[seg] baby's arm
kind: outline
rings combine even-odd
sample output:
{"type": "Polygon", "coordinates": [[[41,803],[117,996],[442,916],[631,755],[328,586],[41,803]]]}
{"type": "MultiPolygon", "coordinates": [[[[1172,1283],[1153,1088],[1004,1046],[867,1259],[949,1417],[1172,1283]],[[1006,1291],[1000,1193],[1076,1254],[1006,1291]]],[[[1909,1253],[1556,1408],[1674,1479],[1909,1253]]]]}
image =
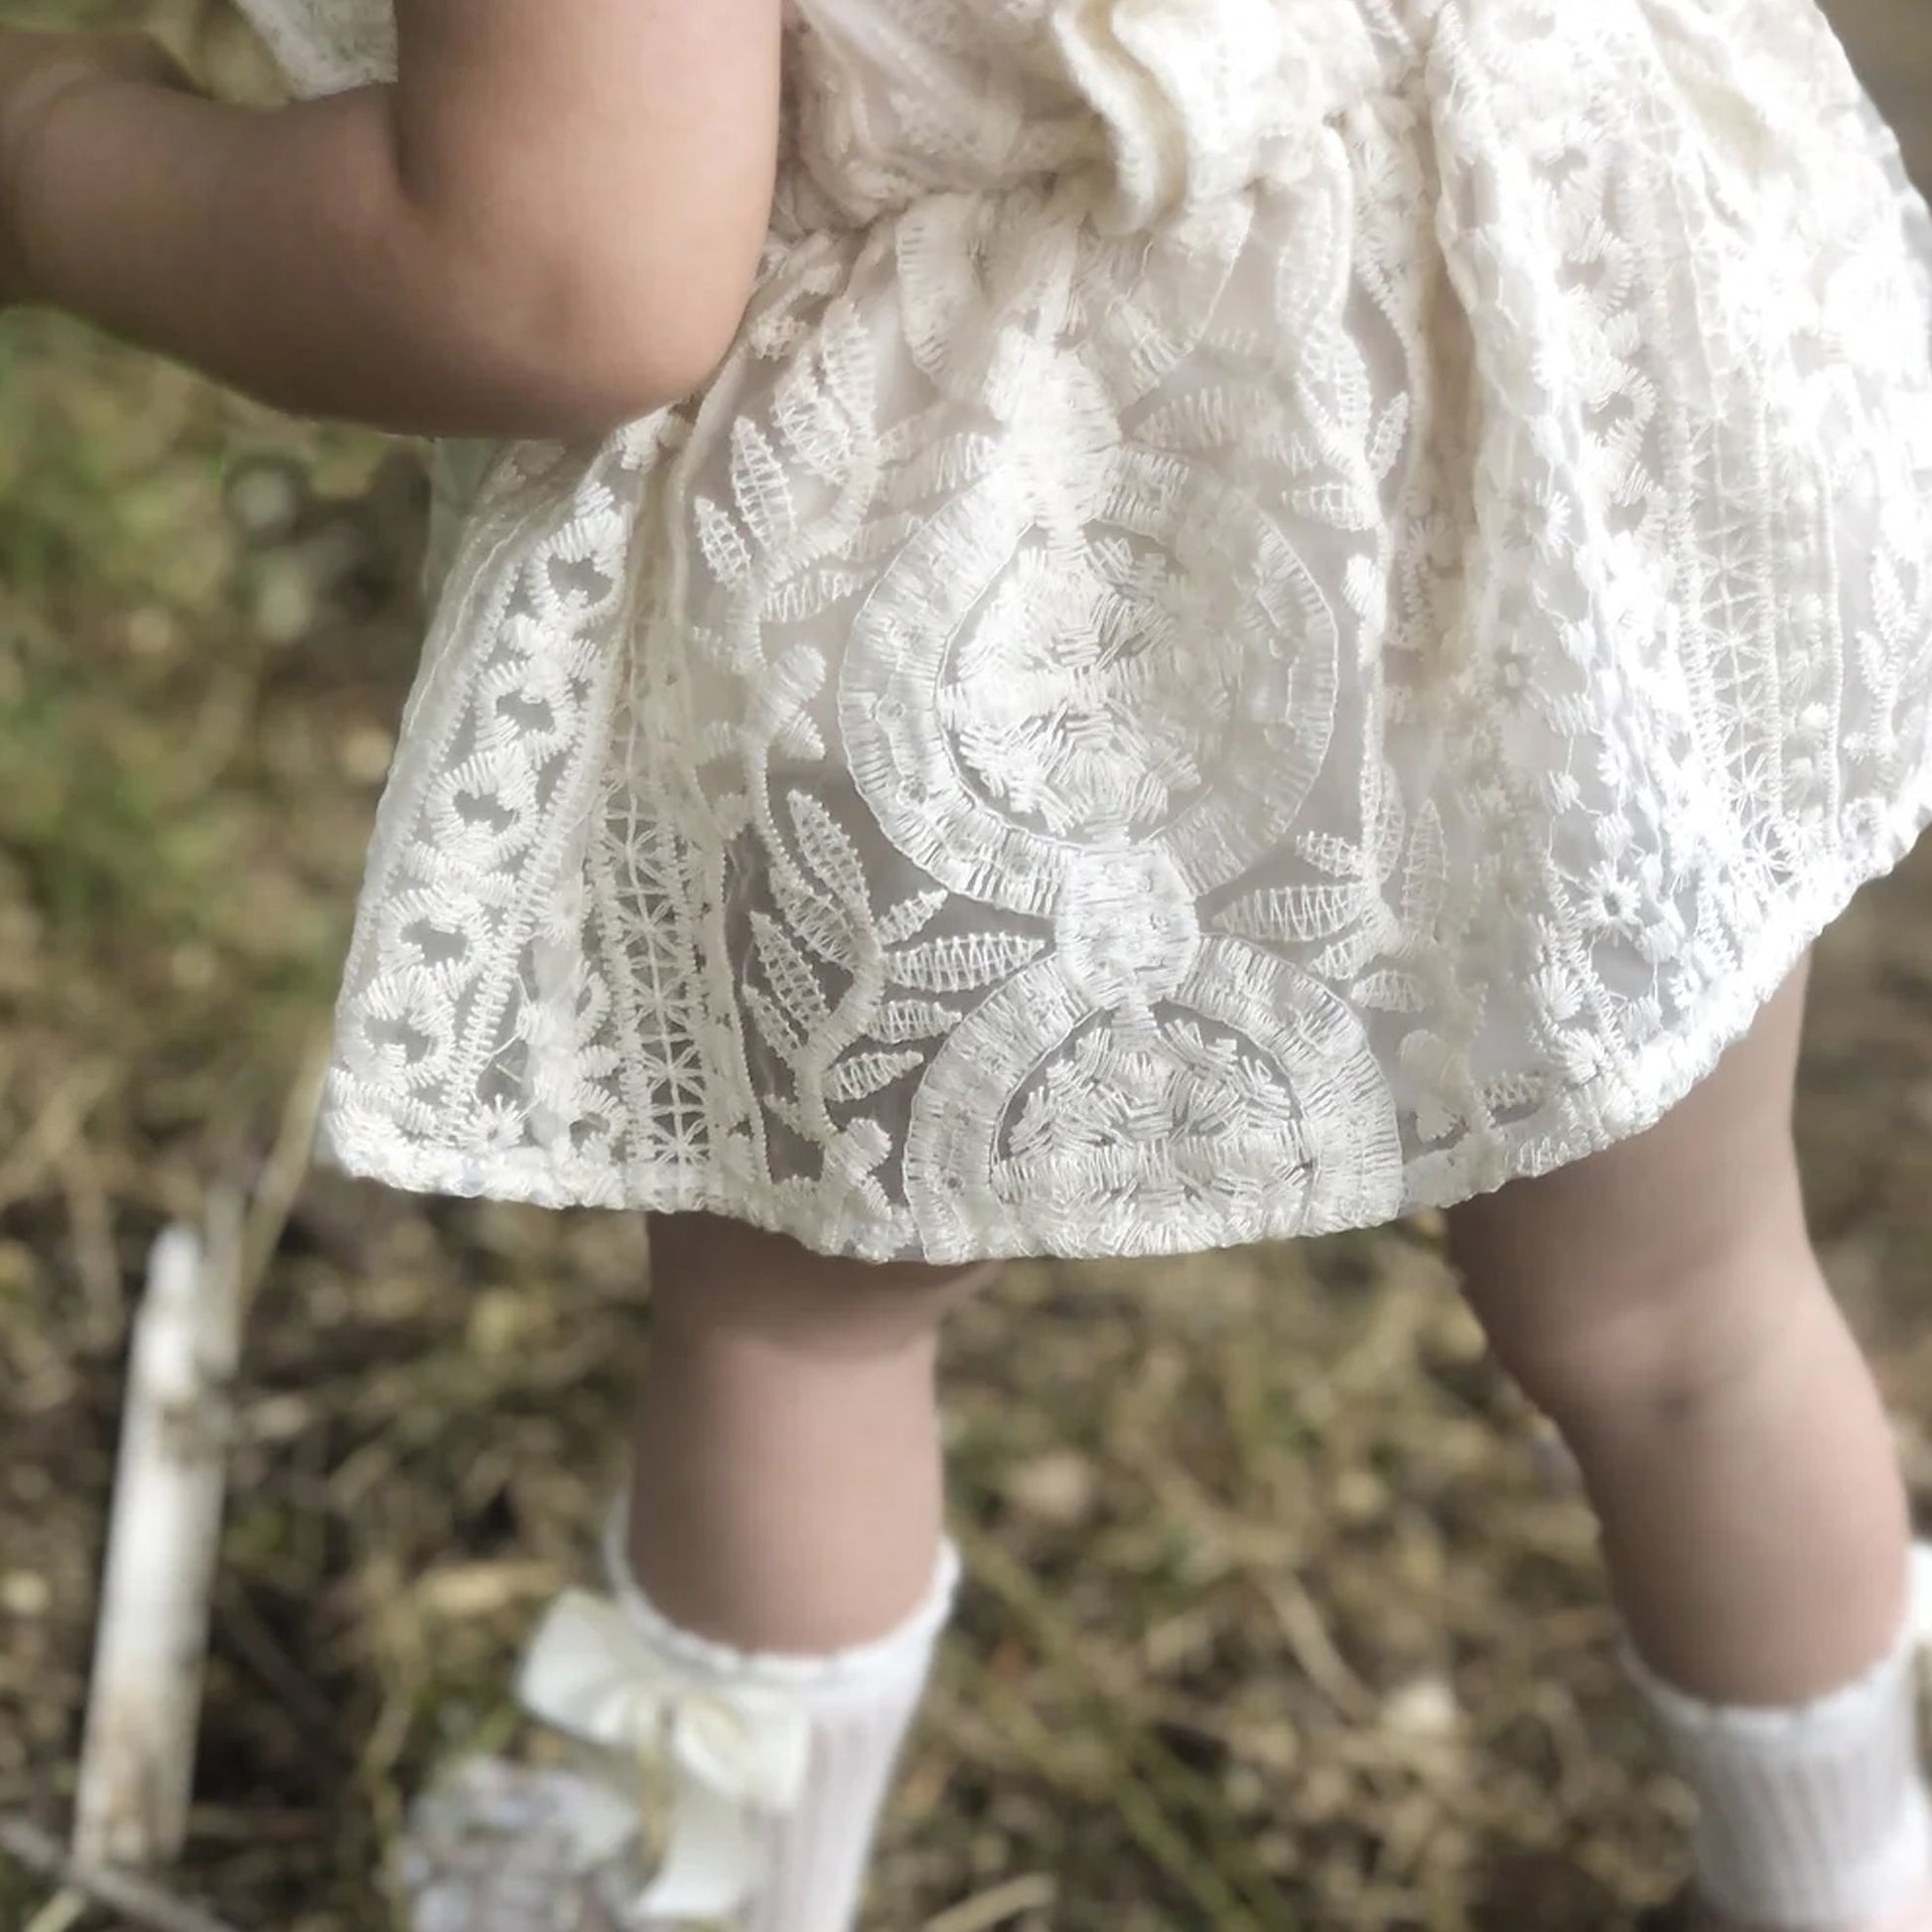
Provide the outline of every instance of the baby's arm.
{"type": "Polygon", "coordinates": [[[598,432],[687,394],[706,379],[742,320],[769,215],[778,116],[780,0],[398,0],[400,82],[263,115],[113,75],[90,77],[0,123],[0,190],[28,296],[80,314],[284,409],[415,433],[562,437],[598,432]]]}

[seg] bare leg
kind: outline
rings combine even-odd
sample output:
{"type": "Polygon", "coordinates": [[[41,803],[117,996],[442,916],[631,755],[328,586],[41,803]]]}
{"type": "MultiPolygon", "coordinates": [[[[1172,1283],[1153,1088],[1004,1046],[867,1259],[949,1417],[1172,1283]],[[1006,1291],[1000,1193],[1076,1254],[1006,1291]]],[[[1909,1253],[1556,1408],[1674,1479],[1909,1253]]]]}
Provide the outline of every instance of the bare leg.
{"type": "Polygon", "coordinates": [[[941,1532],[942,1490],[935,1382],[938,1330],[946,1310],[995,1271],[884,1267],[823,1259],[790,1242],[709,1216],[676,1216],[653,1224],[653,1340],[637,1423],[630,1551],[638,1582],[658,1608],[680,1626],[742,1649],[822,1652],[869,1640],[903,1616],[929,1586],[941,1532]]]}
{"type": "Polygon", "coordinates": [[[1727,1706],[1795,1707],[1848,1685],[1894,1645],[1904,1612],[1909,1530],[1904,1490],[1874,1381],[1823,1280],[1806,1231],[1789,1121],[1806,976],[1798,972],[1705,1082],[1653,1130],[1543,1178],[1511,1184],[1450,1214],[1450,1249],[1498,1357],[1560,1428],[1582,1464],[1620,1603],[1637,1649],[1657,1674],[1694,1698],[1727,1706]]]}
{"type": "Polygon", "coordinates": [[[535,1639],[520,1683],[533,1713],[572,1733],[610,1740],[607,1727],[680,1700],[676,1721],[637,1736],[645,1758],[681,1781],[679,1799],[640,1841],[610,1840],[609,1794],[570,1774],[482,1760],[450,1794],[419,1808],[406,1885],[415,1895],[415,1926],[613,1932],[619,1924],[720,1923],[737,1932],[852,1932],[876,1827],[952,1599],[958,1561],[944,1538],[934,1366],[943,1312],[990,1270],[875,1269],[817,1258],[795,1245],[726,1221],[691,1215],[654,1225],[655,1325],[637,1427],[627,1539],[610,1581],[628,1638],[615,1650],[573,1595],[558,1604],[535,1639]]]}
{"type": "Polygon", "coordinates": [[[1560,1427],[1583,1465],[1624,1614],[1646,1659],[1684,1689],[1715,1701],[1787,1705],[1830,1691],[1871,1662],[1892,1638],[1901,1616],[1908,1534],[1905,1496],[1873,1380],[1820,1274],[1804,1223],[1789,1124],[1804,985],[1792,980],[1711,1076],[1656,1128],[1574,1166],[1467,1203],[1450,1214],[1451,1250],[1499,1359],[1560,1427]]]}

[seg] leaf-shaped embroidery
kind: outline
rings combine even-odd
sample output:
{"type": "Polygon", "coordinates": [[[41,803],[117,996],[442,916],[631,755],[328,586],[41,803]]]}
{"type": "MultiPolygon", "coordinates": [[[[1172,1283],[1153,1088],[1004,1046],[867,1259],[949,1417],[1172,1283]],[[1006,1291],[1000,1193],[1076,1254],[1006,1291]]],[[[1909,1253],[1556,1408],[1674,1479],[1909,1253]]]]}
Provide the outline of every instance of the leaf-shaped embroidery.
{"type": "Polygon", "coordinates": [[[1395,870],[1401,858],[1407,822],[1407,817],[1401,793],[1392,782],[1378,787],[1369,820],[1369,842],[1373,855],[1372,876],[1378,880],[1387,879],[1395,870]]]}
{"type": "Polygon", "coordinates": [[[1279,434],[1280,409],[1271,397],[1249,385],[1207,383],[1153,410],[1137,432],[1139,440],[1165,449],[1193,452],[1253,446],[1259,429],[1270,435],[1279,434]]]}
{"type": "Polygon", "coordinates": [[[877,936],[882,944],[890,946],[904,942],[921,930],[947,901],[950,896],[944,888],[935,888],[909,897],[888,910],[878,921],[877,936]]]}
{"type": "Polygon", "coordinates": [[[851,1103],[870,1097],[920,1065],[926,1057],[920,1051],[868,1051],[851,1055],[839,1062],[825,1079],[825,1091],[834,1102],[851,1103]]]}
{"type": "Polygon", "coordinates": [[[773,1002],[758,986],[747,983],[742,986],[742,998],[765,1040],[789,1063],[803,1051],[804,1037],[773,1002]]]}
{"type": "Polygon", "coordinates": [[[997,933],[931,939],[888,954],[888,970],[894,983],[916,991],[945,994],[977,990],[1003,981],[1038,955],[1045,941],[1025,934],[997,933]]]}
{"type": "Polygon", "coordinates": [[[861,857],[855,843],[820,801],[805,791],[791,791],[786,800],[802,856],[809,870],[827,887],[842,905],[862,919],[867,915],[870,904],[870,893],[861,857]]]}
{"type": "Polygon", "coordinates": [[[754,541],[764,550],[776,549],[796,526],[796,511],[784,467],[758,424],[748,417],[739,417],[732,430],[731,478],[735,502],[754,541]]]}
{"type": "Polygon", "coordinates": [[[835,481],[845,469],[852,443],[852,426],[809,372],[808,362],[795,362],[773,402],[772,417],[780,439],[804,468],[825,481],[835,481]]]}
{"type": "Polygon", "coordinates": [[[1421,981],[1412,974],[1392,969],[1384,969],[1366,975],[1353,987],[1353,997],[1358,1005],[1374,1010],[1402,1013],[1420,1013],[1427,1007],[1426,991],[1421,981]]]}
{"type": "Polygon", "coordinates": [[[1358,919],[1369,896],[1361,884],[1349,883],[1272,889],[1247,896],[1214,921],[1219,928],[1237,936],[1271,940],[1290,939],[1311,943],[1332,937],[1358,919]]]}
{"type": "Polygon", "coordinates": [[[1418,812],[1410,842],[1402,882],[1402,920],[1413,935],[1424,936],[1433,931],[1441,911],[1447,890],[1448,870],[1446,843],[1439,810],[1433,800],[1426,800],[1418,812]]]}
{"type": "Polygon", "coordinates": [[[814,889],[806,878],[790,865],[775,865],[767,876],[789,932],[817,956],[849,972],[857,966],[857,951],[853,921],[828,897],[814,889]]]}
{"type": "Polygon", "coordinates": [[[1868,580],[1873,615],[1878,635],[1887,646],[1896,645],[1908,628],[1908,601],[1896,566],[1890,555],[1882,552],[1873,561],[1868,580]]]}
{"type": "Polygon", "coordinates": [[[741,586],[752,569],[752,554],[743,534],[730,514],[711,498],[700,496],[694,501],[694,514],[700,546],[708,567],[720,583],[731,589],[741,586]]]}
{"type": "Polygon", "coordinates": [[[1297,855],[1332,877],[1359,880],[1370,876],[1362,850],[1357,844],[1326,833],[1308,831],[1298,835],[1294,842],[1297,855]]]}
{"type": "Polygon", "coordinates": [[[1368,528],[1373,520],[1372,499],[1354,485],[1340,479],[1333,479],[1293,490],[1288,499],[1297,514],[1335,530],[1352,531],[1368,528]]]}
{"type": "Polygon", "coordinates": [[[1894,651],[1890,641],[1880,632],[1869,627],[1863,627],[1858,631],[1856,640],[1861,676],[1870,685],[1882,689],[1891,682],[1890,661],[1894,651]]]}
{"type": "Polygon", "coordinates": [[[1308,970],[1315,977],[1339,983],[1351,981],[1384,949],[1386,934],[1380,929],[1381,921],[1371,920],[1358,929],[1333,941],[1310,962],[1308,970]]]}
{"type": "Polygon", "coordinates": [[[961,1015],[953,1009],[931,1001],[917,1000],[895,1000],[887,1003],[868,1025],[868,1033],[883,1044],[899,1045],[916,1039],[941,1037],[951,1033],[959,1024],[961,1015]]]}
{"type": "Polygon", "coordinates": [[[1305,344],[1298,396],[1317,431],[1330,448],[1351,457],[1366,443],[1370,416],[1370,386],[1365,362],[1350,339],[1333,327],[1312,331],[1305,344]]]}
{"type": "Polygon", "coordinates": [[[822,330],[820,355],[828,389],[853,423],[869,426],[875,421],[877,400],[872,344],[868,330],[851,302],[841,302],[828,311],[822,330]]]}
{"type": "Polygon", "coordinates": [[[765,912],[756,912],[753,917],[757,956],[770,987],[788,1015],[807,1033],[830,1022],[830,1007],[815,971],[783,928],[765,912]]]}
{"type": "Polygon", "coordinates": [[[1369,467],[1379,481],[1386,481],[1394,470],[1408,425],[1411,407],[1411,397],[1405,392],[1392,399],[1376,423],[1368,451],[1369,467]]]}

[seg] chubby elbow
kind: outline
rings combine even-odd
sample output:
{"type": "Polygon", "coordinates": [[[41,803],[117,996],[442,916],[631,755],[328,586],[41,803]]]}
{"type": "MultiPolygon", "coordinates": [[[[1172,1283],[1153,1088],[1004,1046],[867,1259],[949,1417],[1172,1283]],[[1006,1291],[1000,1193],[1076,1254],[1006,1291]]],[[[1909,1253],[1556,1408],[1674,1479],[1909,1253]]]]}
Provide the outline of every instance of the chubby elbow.
{"type": "Polygon", "coordinates": [[[485,339],[477,357],[487,371],[487,413],[500,418],[487,432],[560,442],[598,437],[691,397],[706,387],[735,343],[751,293],[752,273],[720,274],[715,260],[698,274],[649,278],[609,274],[594,263],[518,274],[509,290],[499,288],[479,328],[485,339]]]}
{"type": "MultiPolygon", "coordinates": [[[[596,7],[570,58],[547,59],[548,29],[478,26],[471,52],[486,70],[490,52],[504,70],[444,75],[426,59],[386,98],[386,176],[396,212],[396,258],[477,379],[462,386],[490,422],[472,433],[573,441],[603,434],[689,398],[705,387],[738,339],[766,242],[777,162],[780,40],[776,0],[744,0],[734,7],[596,7]],[[704,80],[667,90],[649,52],[658,45],[687,48],[704,80]],[[605,73],[591,52],[601,46],[623,69],[605,73]],[[759,29],[740,48],[728,21],[759,29]],[[725,109],[737,117],[731,125],[711,125],[725,109]]],[[[469,9],[435,7],[453,23],[469,9]]]]}
{"type": "Polygon", "coordinates": [[[601,436],[698,394],[705,388],[734,345],[743,309],[728,315],[635,312],[627,316],[603,319],[584,329],[541,332],[533,342],[524,393],[535,435],[559,441],[601,436]]]}

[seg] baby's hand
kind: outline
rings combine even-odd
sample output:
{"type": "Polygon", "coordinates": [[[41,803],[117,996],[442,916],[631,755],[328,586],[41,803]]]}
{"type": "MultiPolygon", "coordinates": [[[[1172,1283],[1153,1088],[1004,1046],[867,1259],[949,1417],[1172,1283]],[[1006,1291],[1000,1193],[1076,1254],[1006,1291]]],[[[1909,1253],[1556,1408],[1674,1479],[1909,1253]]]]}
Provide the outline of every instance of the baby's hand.
{"type": "Polygon", "coordinates": [[[45,117],[57,101],[76,89],[106,81],[135,81],[182,91],[195,91],[189,76],[157,42],[144,35],[56,33],[0,28],[0,307],[31,297],[16,206],[16,189],[29,166],[33,142],[45,117]]]}

